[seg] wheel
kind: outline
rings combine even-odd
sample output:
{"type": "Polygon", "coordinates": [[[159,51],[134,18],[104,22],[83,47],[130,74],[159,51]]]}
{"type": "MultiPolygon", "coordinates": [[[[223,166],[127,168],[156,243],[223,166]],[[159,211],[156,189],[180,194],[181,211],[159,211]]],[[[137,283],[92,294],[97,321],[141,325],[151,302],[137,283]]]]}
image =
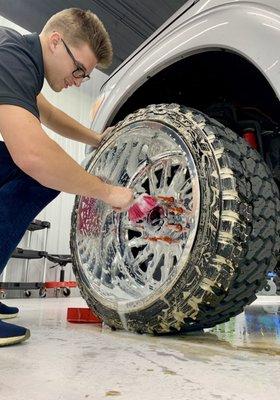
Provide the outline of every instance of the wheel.
{"type": "Polygon", "coordinates": [[[39,297],[41,298],[45,298],[47,294],[47,293],[45,288],[41,288],[40,290],[39,288],[39,297]]]}
{"type": "Polygon", "coordinates": [[[25,290],[24,293],[25,297],[29,298],[30,296],[31,298],[31,291],[29,290],[25,290]]]}
{"type": "Polygon", "coordinates": [[[71,290],[68,288],[63,288],[63,294],[66,298],[67,297],[71,294],[71,290]]]}
{"type": "Polygon", "coordinates": [[[239,313],[256,298],[255,293],[266,284],[266,271],[274,269],[279,249],[279,193],[268,168],[255,150],[229,129],[198,111],[174,104],[149,106],[130,115],[118,124],[90,159],[86,167],[88,172],[114,184],[131,187],[138,193],[145,192],[158,197],[160,212],[133,225],[128,219],[128,213],[117,213],[104,203],[93,199],[77,196],[74,204],[70,242],[73,261],[73,268],[82,294],[91,309],[108,325],[117,329],[160,334],[170,332],[200,330],[226,321],[239,313]]]}
{"type": "Polygon", "coordinates": [[[0,290],[0,299],[5,299],[7,295],[7,294],[4,290],[0,290]]]}

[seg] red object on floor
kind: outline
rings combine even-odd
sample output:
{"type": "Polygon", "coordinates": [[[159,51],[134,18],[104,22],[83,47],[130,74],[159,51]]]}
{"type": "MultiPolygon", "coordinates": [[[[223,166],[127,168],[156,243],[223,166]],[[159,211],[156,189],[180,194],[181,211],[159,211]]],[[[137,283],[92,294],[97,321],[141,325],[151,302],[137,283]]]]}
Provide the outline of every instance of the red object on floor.
{"type": "Polygon", "coordinates": [[[44,288],[59,288],[66,287],[68,288],[77,287],[77,283],[74,281],[47,281],[49,282],[45,282],[44,286],[46,287],[44,288]]]}
{"type": "Polygon", "coordinates": [[[102,320],[98,317],[88,308],[68,308],[67,313],[67,320],[68,322],[77,323],[92,323],[101,324],[102,320]]]}

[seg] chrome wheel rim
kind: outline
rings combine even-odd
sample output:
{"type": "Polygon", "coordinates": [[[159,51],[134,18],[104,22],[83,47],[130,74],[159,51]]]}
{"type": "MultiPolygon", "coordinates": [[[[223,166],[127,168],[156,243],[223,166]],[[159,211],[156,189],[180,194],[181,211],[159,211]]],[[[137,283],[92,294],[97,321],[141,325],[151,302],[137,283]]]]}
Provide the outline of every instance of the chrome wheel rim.
{"type": "Polygon", "coordinates": [[[139,194],[148,193],[158,198],[158,205],[144,220],[134,223],[129,221],[127,212],[117,213],[104,203],[85,197],[80,197],[76,211],[77,216],[76,223],[75,242],[78,272],[87,290],[104,304],[114,309],[139,308],[146,306],[170,287],[180,274],[188,261],[196,234],[199,218],[200,192],[198,175],[195,163],[184,134],[160,122],[152,121],[139,121],[131,123],[112,133],[111,135],[96,153],[87,167],[87,171],[113,184],[131,187],[139,194]]]}

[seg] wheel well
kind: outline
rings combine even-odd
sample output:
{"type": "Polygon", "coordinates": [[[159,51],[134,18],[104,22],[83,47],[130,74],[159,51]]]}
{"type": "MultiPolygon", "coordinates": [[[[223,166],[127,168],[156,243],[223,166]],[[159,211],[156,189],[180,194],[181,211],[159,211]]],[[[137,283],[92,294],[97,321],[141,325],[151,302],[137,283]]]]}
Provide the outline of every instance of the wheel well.
{"type": "Polygon", "coordinates": [[[190,56],[167,67],[148,79],[143,85],[136,90],[121,108],[112,122],[113,125],[130,113],[138,109],[154,103],[180,103],[207,113],[208,108],[214,104],[225,103],[240,107],[251,107],[257,109],[274,120],[277,124],[280,123],[279,112],[279,100],[267,80],[255,66],[242,56],[223,50],[213,50],[190,56]]]}

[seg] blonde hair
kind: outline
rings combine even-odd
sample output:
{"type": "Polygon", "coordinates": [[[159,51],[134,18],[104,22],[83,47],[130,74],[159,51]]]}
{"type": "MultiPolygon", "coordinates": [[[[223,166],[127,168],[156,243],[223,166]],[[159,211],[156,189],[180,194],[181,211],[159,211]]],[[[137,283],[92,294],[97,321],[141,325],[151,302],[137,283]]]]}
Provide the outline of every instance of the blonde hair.
{"type": "Polygon", "coordinates": [[[109,35],[100,19],[95,14],[89,10],[86,11],[78,8],[69,8],[54,14],[46,23],[41,33],[49,33],[55,31],[57,31],[63,35],[66,42],[77,47],[83,43],[87,43],[93,52],[98,61],[97,66],[101,68],[107,68],[112,62],[113,53],[111,41],[109,35]]]}

